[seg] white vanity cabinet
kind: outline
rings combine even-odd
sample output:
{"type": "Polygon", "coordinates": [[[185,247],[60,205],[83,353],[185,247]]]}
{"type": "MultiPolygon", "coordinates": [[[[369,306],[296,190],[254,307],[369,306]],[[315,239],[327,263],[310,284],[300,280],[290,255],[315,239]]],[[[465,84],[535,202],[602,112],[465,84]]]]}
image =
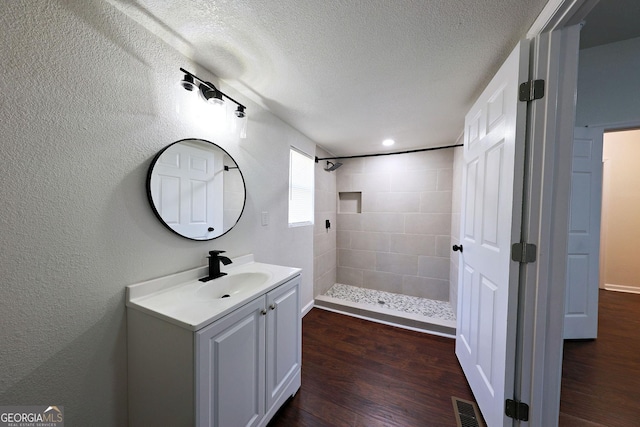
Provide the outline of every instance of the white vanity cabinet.
{"type": "Polygon", "coordinates": [[[197,426],[257,426],[265,413],[265,318],[265,296],[238,309],[224,318],[196,333],[195,348],[196,353],[195,370],[196,402],[197,426]]]}
{"type": "Polygon", "coordinates": [[[265,426],[282,404],[299,389],[301,378],[301,322],[299,296],[300,274],[248,301],[200,329],[193,330],[139,310],[128,307],[129,399],[129,419],[131,427],[157,425],[212,427],[265,426]]]}
{"type": "MultiPolygon", "coordinates": [[[[289,385],[299,373],[301,368],[301,322],[299,300],[299,282],[283,285],[267,294],[266,337],[266,402],[267,412],[271,411],[270,418],[290,395],[289,385]]],[[[298,377],[296,390],[301,385],[298,377]]]]}
{"type": "Polygon", "coordinates": [[[249,303],[207,327],[196,332],[196,409],[198,426],[264,426],[286,399],[300,387],[301,349],[301,339],[299,299],[299,276],[269,292],[264,296],[249,303]]]}

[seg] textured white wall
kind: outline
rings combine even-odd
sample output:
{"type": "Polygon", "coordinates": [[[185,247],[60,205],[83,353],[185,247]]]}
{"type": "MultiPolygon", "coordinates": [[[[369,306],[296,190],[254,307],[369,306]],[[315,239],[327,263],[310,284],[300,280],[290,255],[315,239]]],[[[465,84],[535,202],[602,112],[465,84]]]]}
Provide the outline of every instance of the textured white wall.
{"type": "MultiPolygon", "coordinates": [[[[226,249],[231,257],[254,252],[258,260],[304,268],[302,305],[313,298],[313,227],[287,228],[288,149],[292,143],[313,154],[316,145],[269,113],[248,101],[249,137],[245,141],[218,131],[206,115],[200,123],[196,119],[204,105],[178,86],[180,66],[216,80],[102,0],[58,1],[25,0],[0,3],[0,135],[2,184],[0,188],[0,268],[2,280],[0,292],[0,405],[64,405],[68,425],[122,426],[127,424],[126,321],[123,293],[126,285],[203,265],[208,249],[226,249]],[[244,174],[248,191],[246,211],[236,227],[222,238],[208,242],[195,242],[180,238],[164,228],[154,216],[145,196],[146,171],[154,154],[169,143],[187,137],[206,138],[224,147],[236,159],[244,174]],[[270,212],[270,226],[262,227],[259,221],[261,211],[270,212]]],[[[222,90],[238,95],[223,84],[222,90]]]]}
{"type": "Polygon", "coordinates": [[[576,126],[597,125],[610,125],[618,123],[637,122],[640,115],[640,80],[638,76],[640,72],[640,37],[620,42],[600,46],[580,51],[579,61],[576,118],[576,126]]]}

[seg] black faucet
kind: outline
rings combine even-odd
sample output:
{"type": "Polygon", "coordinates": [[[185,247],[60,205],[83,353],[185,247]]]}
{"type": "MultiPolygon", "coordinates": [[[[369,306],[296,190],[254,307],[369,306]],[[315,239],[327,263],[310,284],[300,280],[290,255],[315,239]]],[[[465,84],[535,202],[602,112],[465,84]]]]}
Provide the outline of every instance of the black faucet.
{"type": "Polygon", "coordinates": [[[199,279],[202,282],[206,282],[228,274],[220,271],[220,262],[225,265],[228,265],[232,263],[231,259],[224,256],[220,256],[220,254],[226,252],[223,250],[213,250],[209,252],[209,276],[199,279]]]}

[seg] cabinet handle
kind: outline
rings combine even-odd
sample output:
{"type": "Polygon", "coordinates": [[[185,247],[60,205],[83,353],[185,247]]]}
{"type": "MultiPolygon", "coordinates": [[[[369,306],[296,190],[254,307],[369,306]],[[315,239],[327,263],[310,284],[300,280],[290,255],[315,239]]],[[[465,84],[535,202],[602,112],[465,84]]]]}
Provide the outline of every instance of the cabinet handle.
{"type": "Polygon", "coordinates": [[[266,315],[267,313],[267,311],[263,309],[260,311],[261,316],[262,315],[266,315]]]}
{"type": "Polygon", "coordinates": [[[270,310],[275,310],[276,308],[276,304],[272,304],[269,306],[270,310]]]}

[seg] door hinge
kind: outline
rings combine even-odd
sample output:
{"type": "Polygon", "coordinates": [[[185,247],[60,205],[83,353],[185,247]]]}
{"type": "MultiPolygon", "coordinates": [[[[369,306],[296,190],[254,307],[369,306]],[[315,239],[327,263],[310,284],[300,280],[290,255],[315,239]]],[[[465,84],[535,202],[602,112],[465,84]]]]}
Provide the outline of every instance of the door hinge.
{"type": "Polygon", "coordinates": [[[529,417],[529,406],[525,403],[507,398],[505,406],[505,414],[509,417],[521,421],[528,421],[529,417]]]}
{"type": "Polygon", "coordinates": [[[513,261],[523,263],[531,263],[536,261],[536,256],[537,248],[535,244],[530,244],[522,242],[523,243],[514,243],[512,246],[511,257],[513,261]]]}
{"type": "Polygon", "coordinates": [[[521,83],[519,87],[519,101],[527,102],[543,98],[545,90],[545,80],[532,80],[527,82],[521,83]]]}

